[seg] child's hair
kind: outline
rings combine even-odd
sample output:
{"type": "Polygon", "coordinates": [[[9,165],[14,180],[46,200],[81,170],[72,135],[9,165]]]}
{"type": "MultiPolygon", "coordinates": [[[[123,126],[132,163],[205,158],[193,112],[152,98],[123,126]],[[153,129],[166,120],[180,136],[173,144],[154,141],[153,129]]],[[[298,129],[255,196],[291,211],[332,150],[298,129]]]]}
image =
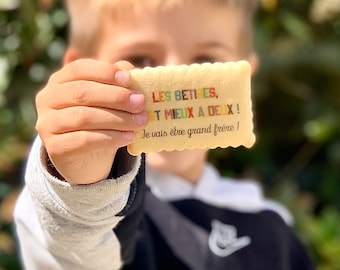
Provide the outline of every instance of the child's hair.
{"type": "Polygon", "coordinates": [[[111,20],[128,17],[126,11],[132,13],[140,11],[146,5],[155,8],[164,9],[185,4],[186,1],[204,1],[218,5],[232,5],[239,10],[244,17],[244,24],[242,27],[242,39],[243,53],[248,54],[252,51],[253,47],[252,35],[253,19],[257,9],[258,4],[258,0],[137,0],[65,0],[70,19],[69,32],[69,45],[76,48],[85,56],[92,56],[94,53],[101,39],[102,30],[101,26],[105,19],[109,15],[111,20]]]}

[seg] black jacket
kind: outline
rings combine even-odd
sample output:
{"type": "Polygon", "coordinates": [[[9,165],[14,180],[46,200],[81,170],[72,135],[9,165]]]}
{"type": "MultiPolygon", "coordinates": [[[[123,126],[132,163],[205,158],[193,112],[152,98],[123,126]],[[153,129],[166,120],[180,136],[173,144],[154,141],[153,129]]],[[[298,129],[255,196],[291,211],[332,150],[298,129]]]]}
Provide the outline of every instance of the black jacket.
{"type": "Polygon", "coordinates": [[[211,270],[310,270],[314,267],[304,247],[292,230],[275,211],[265,210],[254,213],[238,212],[234,210],[222,208],[193,199],[180,200],[169,203],[163,202],[154,197],[145,186],[145,176],[144,165],[131,187],[130,198],[126,208],[119,214],[126,217],[114,230],[121,243],[122,258],[126,263],[123,270],[211,270]]]}

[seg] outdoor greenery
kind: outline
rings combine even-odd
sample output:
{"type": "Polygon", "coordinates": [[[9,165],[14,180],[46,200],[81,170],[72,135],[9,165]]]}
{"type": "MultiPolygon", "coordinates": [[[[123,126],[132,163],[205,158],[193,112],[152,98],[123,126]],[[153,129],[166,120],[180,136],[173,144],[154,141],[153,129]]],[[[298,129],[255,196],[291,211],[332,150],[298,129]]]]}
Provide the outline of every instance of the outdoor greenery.
{"type": "MultiPolygon", "coordinates": [[[[223,174],[235,177],[249,177],[257,179],[264,186],[266,195],[282,202],[294,214],[296,230],[310,251],[320,270],[340,270],[340,82],[340,0],[263,0],[256,20],[255,41],[260,60],[260,70],[253,81],[253,94],[257,143],[252,149],[239,148],[226,150],[218,149],[210,154],[210,160],[220,169],[223,174]]],[[[34,98],[36,93],[44,84],[50,73],[58,67],[66,44],[67,24],[68,18],[59,1],[48,0],[32,1],[0,0],[0,269],[5,270],[21,269],[18,262],[17,242],[13,231],[12,214],[14,204],[22,185],[23,168],[30,144],[35,134],[34,126],[35,120],[34,98]]]]}

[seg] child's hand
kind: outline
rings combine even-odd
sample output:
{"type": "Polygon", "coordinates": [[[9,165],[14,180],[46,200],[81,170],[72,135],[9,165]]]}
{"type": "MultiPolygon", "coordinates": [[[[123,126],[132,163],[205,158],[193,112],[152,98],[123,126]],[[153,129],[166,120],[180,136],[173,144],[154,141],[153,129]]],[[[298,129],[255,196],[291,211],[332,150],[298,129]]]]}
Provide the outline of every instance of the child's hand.
{"type": "Polygon", "coordinates": [[[44,144],[50,159],[58,171],[68,182],[76,184],[87,184],[106,179],[110,171],[115,154],[118,148],[125,146],[131,142],[133,137],[133,131],[142,127],[147,124],[147,117],[144,108],[145,101],[144,96],[132,90],[128,89],[130,81],[129,71],[123,71],[133,67],[126,62],[120,62],[114,65],[93,60],[84,59],[72,62],[53,74],[45,88],[40,91],[36,98],[38,117],[36,128],[44,144]]]}

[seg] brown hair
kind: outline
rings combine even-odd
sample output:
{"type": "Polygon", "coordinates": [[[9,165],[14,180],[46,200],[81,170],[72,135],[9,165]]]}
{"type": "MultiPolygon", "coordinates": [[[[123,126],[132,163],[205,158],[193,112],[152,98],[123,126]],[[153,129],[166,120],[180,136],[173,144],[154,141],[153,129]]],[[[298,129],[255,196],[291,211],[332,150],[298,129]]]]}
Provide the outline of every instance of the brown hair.
{"type": "MultiPolygon", "coordinates": [[[[187,0],[101,0],[65,0],[70,19],[69,30],[69,45],[77,48],[81,52],[87,56],[91,56],[94,54],[99,42],[100,42],[102,32],[100,26],[108,13],[112,19],[118,19],[126,14],[126,9],[132,14],[139,11],[147,5],[153,8],[165,9],[184,4],[187,0]]],[[[200,0],[220,5],[225,5],[229,4],[238,8],[244,16],[244,24],[242,28],[243,49],[244,52],[248,53],[253,49],[252,38],[253,33],[252,28],[253,19],[257,9],[258,4],[258,0],[200,0]]]]}

